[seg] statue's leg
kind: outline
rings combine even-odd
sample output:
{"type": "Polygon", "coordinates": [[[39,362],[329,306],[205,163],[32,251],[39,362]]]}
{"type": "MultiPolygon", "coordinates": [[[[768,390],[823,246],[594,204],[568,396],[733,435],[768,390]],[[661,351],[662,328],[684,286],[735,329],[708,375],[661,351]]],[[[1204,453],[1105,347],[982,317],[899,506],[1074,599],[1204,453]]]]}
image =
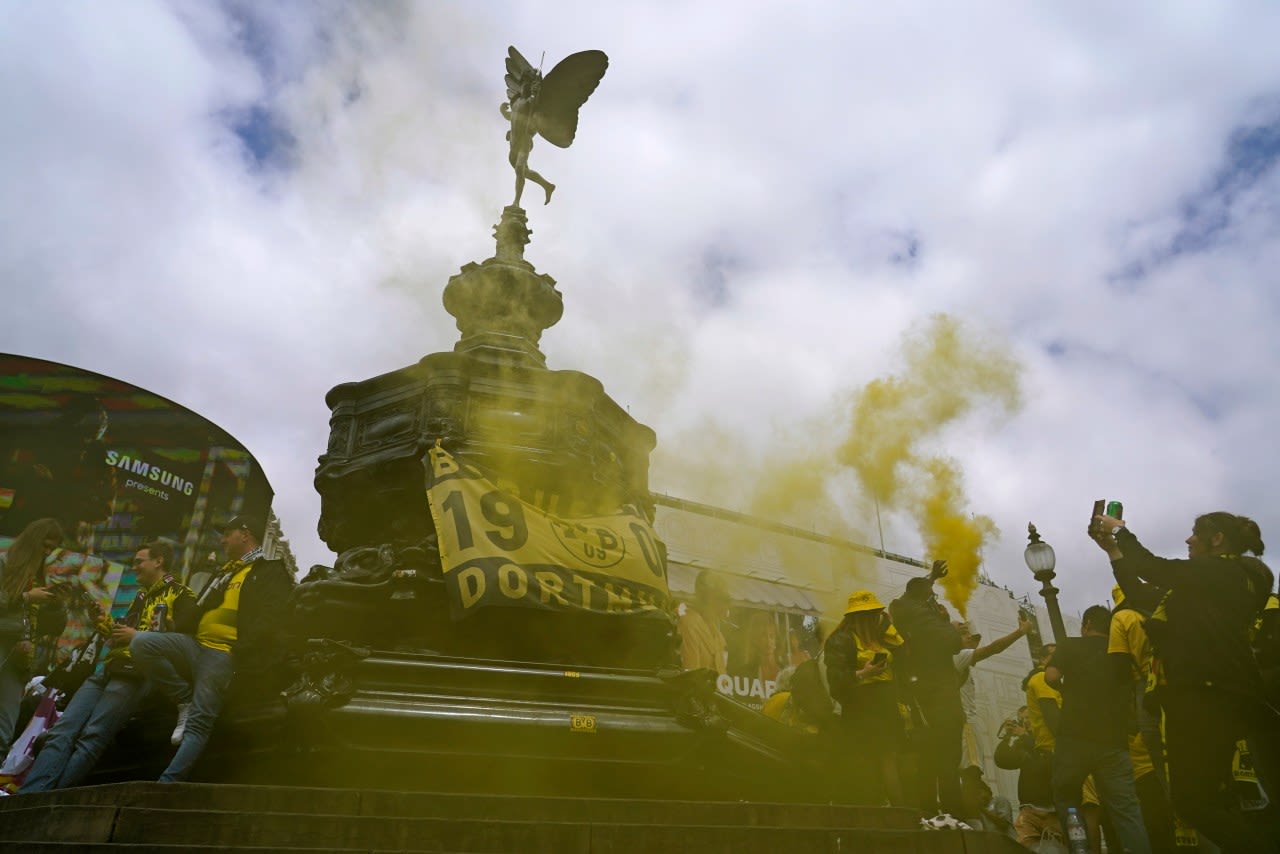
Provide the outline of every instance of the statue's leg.
{"type": "Polygon", "coordinates": [[[538,184],[544,189],[546,196],[544,204],[549,204],[555,185],[547,180],[534,170],[527,170],[527,177],[531,180],[538,184]]]}
{"type": "Polygon", "coordinates": [[[525,184],[526,175],[529,171],[527,166],[528,148],[517,147],[512,149],[509,160],[514,170],[516,178],[516,190],[514,206],[519,206],[525,184]]]}

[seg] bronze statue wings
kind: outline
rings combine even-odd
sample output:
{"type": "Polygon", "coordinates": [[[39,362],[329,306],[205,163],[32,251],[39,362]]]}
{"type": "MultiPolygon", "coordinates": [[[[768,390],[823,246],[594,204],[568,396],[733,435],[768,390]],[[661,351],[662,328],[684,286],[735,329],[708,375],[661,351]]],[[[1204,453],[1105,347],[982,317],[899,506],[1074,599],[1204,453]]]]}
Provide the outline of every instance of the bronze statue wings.
{"type": "Polygon", "coordinates": [[[566,149],[573,142],[577,129],[579,110],[598,86],[608,67],[608,56],[600,50],[591,50],[575,53],[563,59],[544,77],[512,45],[506,63],[507,73],[505,78],[510,99],[534,97],[534,126],[538,134],[554,145],[566,149]]]}

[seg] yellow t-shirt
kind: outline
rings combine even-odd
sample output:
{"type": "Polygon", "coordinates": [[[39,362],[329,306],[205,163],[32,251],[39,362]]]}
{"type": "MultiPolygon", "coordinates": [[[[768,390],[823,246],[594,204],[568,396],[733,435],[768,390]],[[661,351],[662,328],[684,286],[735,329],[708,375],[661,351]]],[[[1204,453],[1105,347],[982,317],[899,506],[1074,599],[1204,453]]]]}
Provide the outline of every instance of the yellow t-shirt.
{"type": "Polygon", "coordinates": [[[1026,704],[1028,708],[1028,718],[1033,732],[1036,749],[1054,750],[1056,741],[1045,720],[1039,704],[1041,699],[1052,699],[1060,708],[1062,702],[1060,693],[1049,686],[1045,680],[1044,671],[1037,671],[1028,681],[1026,691],[1026,704]]]}
{"type": "Polygon", "coordinates": [[[249,572],[253,568],[251,564],[235,571],[227,585],[223,599],[219,607],[210,610],[202,616],[195,636],[200,644],[211,649],[229,652],[237,639],[238,613],[238,602],[241,588],[249,572]]]}
{"type": "Polygon", "coordinates": [[[1130,656],[1133,663],[1135,680],[1145,680],[1150,668],[1151,648],[1143,623],[1143,617],[1136,611],[1127,608],[1114,612],[1109,633],[1107,653],[1123,653],[1130,656]]]}
{"type": "Polygon", "coordinates": [[[863,686],[893,680],[893,649],[902,645],[903,640],[894,626],[889,626],[882,639],[865,646],[859,639],[857,643],[857,656],[855,664],[855,670],[859,670],[871,663],[875,655],[882,652],[887,654],[886,666],[880,672],[855,683],[855,686],[863,686]]]}
{"type": "Polygon", "coordinates": [[[725,673],[727,668],[727,643],[718,626],[710,624],[701,613],[693,607],[689,607],[679,621],[678,626],[682,641],[681,648],[682,665],[685,670],[704,668],[711,669],[720,674],[725,673]]]}

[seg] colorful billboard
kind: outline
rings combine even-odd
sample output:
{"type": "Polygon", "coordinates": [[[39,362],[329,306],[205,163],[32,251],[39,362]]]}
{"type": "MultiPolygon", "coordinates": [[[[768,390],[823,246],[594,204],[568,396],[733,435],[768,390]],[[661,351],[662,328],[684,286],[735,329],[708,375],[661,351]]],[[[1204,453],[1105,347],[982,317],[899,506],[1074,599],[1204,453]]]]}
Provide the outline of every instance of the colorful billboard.
{"type": "MultiPolygon", "coordinates": [[[[73,650],[89,641],[94,633],[93,608],[104,613],[113,607],[124,576],[132,571],[124,565],[96,556],[60,549],[51,554],[44,568],[44,585],[70,584],[80,589],[81,597],[67,609],[66,627],[54,642],[53,663],[60,663],[73,650]]],[[[6,555],[14,538],[0,535],[0,555],[6,555]]]]}
{"type": "MultiPolygon", "coordinates": [[[[174,543],[176,570],[183,576],[206,569],[220,557],[220,541],[213,525],[241,511],[266,517],[274,491],[253,455],[223,429],[189,409],[129,383],[79,368],[29,357],[0,354],[0,536],[16,536],[31,520],[48,517],[59,519],[67,536],[65,548],[131,567],[133,553],[148,540],[162,537],[174,543]]],[[[115,592],[113,612],[121,615],[131,599],[135,587],[130,569],[115,592]]]]}

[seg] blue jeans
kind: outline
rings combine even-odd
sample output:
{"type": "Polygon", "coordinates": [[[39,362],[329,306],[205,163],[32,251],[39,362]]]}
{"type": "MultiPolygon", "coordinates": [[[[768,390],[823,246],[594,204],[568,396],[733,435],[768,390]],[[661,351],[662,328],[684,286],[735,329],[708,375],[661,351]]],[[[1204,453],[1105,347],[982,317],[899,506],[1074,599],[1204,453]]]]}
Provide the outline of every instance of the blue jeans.
{"type": "Polygon", "coordinates": [[[0,644],[0,765],[7,755],[15,735],[23,691],[28,680],[26,672],[26,659],[15,649],[16,643],[0,644]]]}
{"type": "Polygon", "coordinates": [[[183,739],[169,765],[159,778],[160,782],[184,781],[206,745],[222,706],[234,672],[231,654],[203,646],[190,635],[160,632],[139,632],[130,643],[130,652],[136,664],[150,679],[154,688],[178,704],[190,703],[183,739]]]}
{"type": "Polygon", "coordinates": [[[116,735],[130,719],[149,690],[147,682],[139,676],[109,676],[102,674],[88,678],[73,695],[65,710],[51,729],[20,790],[25,793],[76,786],[90,772],[116,735]]]}
{"type": "Polygon", "coordinates": [[[1092,774],[1102,806],[1110,817],[1120,844],[1130,854],[1152,854],[1136,789],[1132,764],[1127,746],[1111,747],[1059,734],[1053,757],[1052,783],[1056,810],[1063,828],[1067,826],[1067,811],[1069,807],[1081,808],[1082,787],[1086,777],[1092,774]]]}

